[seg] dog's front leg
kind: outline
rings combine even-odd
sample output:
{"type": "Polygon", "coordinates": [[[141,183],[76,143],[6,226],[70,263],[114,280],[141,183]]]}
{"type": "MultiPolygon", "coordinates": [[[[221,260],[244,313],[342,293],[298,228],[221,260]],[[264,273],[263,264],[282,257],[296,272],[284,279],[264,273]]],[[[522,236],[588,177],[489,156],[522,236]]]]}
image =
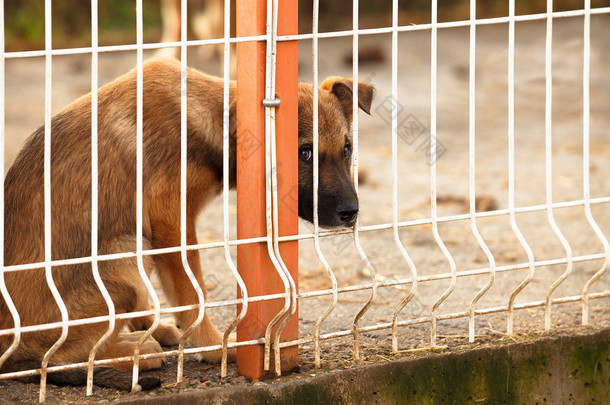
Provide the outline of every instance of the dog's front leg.
{"type": "MultiPolygon", "coordinates": [[[[181,252],[160,255],[155,257],[156,266],[163,289],[168,299],[173,306],[191,305],[198,303],[198,296],[185,271],[181,258],[181,252]]],[[[199,347],[222,344],[222,336],[211,321],[207,311],[201,324],[193,330],[189,337],[189,341],[194,346],[199,347]]],[[[201,268],[199,251],[187,251],[187,257],[189,266],[205,296],[207,296],[201,268]]],[[[164,239],[155,241],[155,246],[180,246],[180,234],[178,230],[171,231],[166,227],[160,227],[165,230],[158,237],[164,239]]],[[[189,310],[191,311],[180,312],[175,315],[177,324],[185,331],[197,320],[198,310],[189,310]]],[[[221,362],[221,352],[217,350],[202,353],[199,359],[214,363],[221,362]]],[[[190,245],[198,243],[193,224],[187,233],[187,243],[190,245]]],[[[235,357],[235,350],[229,350],[229,360],[233,361],[235,357]]]]}

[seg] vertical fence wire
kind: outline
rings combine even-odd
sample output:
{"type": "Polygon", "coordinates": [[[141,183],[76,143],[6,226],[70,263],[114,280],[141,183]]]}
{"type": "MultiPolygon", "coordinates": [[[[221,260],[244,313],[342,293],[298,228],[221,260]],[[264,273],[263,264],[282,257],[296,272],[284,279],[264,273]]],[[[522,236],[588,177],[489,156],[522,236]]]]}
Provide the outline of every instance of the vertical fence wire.
{"type": "Polygon", "coordinates": [[[583,78],[583,187],[585,214],[588,222],[602,244],[604,248],[605,259],[601,267],[585,284],[582,294],[582,325],[588,325],[589,319],[589,291],[591,287],[607,270],[610,259],[610,243],[601,230],[593,216],[591,211],[590,184],[590,48],[591,36],[590,32],[591,0],[585,0],[584,29],[583,78]]]}
{"type": "Polygon", "coordinates": [[[495,269],[496,265],[494,256],[483,239],[478,229],[475,216],[476,212],[476,132],[476,38],[476,0],[470,0],[470,19],[469,66],[469,209],[471,228],[473,234],[478,244],[483,251],[489,263],[489,278],[487,282],[475,295],[471,301],[469,309],[469,342],[474,342],[475,338],[475,306],[480,299],[492,286],[495,280],[495,269]]]}
{"type": "Polygon", "coordinates": [[[552,16],[553,6],[553,0],[547,0],[547,25],[545,51],[545,77],[546,91],[545,114],[545,124],[546,188],[547,218],[555,234],[561,243],[566,255],[567,262],[565,271],[552,284],[546,292],[545,303],[545,329],[549,330],[551,326],[551,296],[554,290],[571,274],[573,266],[573,253],[570,245],[557,224],[555,220],[552,205],[553,198],[552,185],[552,97],[552,54],[553,20],[552,16]]]}
{"type": "Polygon", "coordinates": [[[436,346],[437,328],[437,311],[440,306],[449,296],[453,291],[457,282],[456,265],[454,260],[441,238],[438,230],[437,213],[437,76],[438,72],[437,61],[438,54],[437,0],[432,0],[431,54],[431,91],[430,146],[431,206],[431,214],[433,235],[436,242],[448,262],[451,272],[451,279],[450,284],[438,299],[434,303],[431,309],[431,347],[436,346]]]}
{"type": "Polygon", "coordinates": [[[222,348],[221,371],[221,377],[227,377],[228,346],[229,338],[231,333],[245,317],[248,309],[248,293],[247,288],[232,258],[229,244],[230,236],[229,205],[230,173],[230,134],[229,130],[230,116],[230,52],[231,48],[230,43],[231,0],[224,0],[224,38],[223,61],[223,176],[223,244],[225,259],[229,268],[239,287],[239,291],[241,294],[242,303],[241,310],[232,323],[228,326],[223,335],[222,348]]]}
{"type": "Polygon", "coordinates": [[[18,347],[21,339],[21,323],[20,316],[6,286],[4,260],[4,239],[5,234],[4,223],[5,208],[4,207],[4,189],[5,141],[5,109],[6,105],[5,94],[5,56],[4,13],[4,0],[0,0],[0,165],[2,182],[0,184],[0,292],[13,320],[14,336],[12,343],[0,357],[0,368],[18,347]]]}
{"type": "MultiPolygon", "coordinates": [[[[353,0],[353,30],[352,57],[353,69],[352,71],[353,83],[352,115],[353,119],[352,127],[353,135],[353,183],[356,194],[358,194],[359,141],[359,132],[358,109],[359,109],[358,96],[359,58],[359,4],[358,0],[353,0]]],[[[375,298],[377,286],[377,278],[375,269],[362,247],[359,238],[359,219],[357,218],[353,230],[354,244],[358,252],[361,259],[366,265],[370,273],[372,287],[370,296],[368,300],[358,313],[354,319],[352,329],[354,340],[353,358],[360,361],[359,340],[359,324],[361,319],[373,303],[375,298]]]]}
{"type": "MultiPolygon", "coordinates": [[[[186,341],[203,320],[205,313],[205,300],[203,292],[188,262],[188,256],[186,247],[188,243],[187,235],[189,226],[194,226],[194,224],[187,223],[187,173],[188,151],[187,100],[187,47],[186,43],[187,39],[187,0],[181,0],[180,4],[181,8],[181,35],[180,41],[181,61],[180,77],[181,131],[180,135],[181,143],[180,196],[180,231],[181,239],[180,241],[182,266],[190,282],[198,297],[198,314],[195,320],[184,332],[180,339],[178,351],[179,351],[177,369],[177,383],[181,382],[183,378],[184,350],[184,346],[186,341]]],[[[196,254],[200,254],[197,250],[196,254]]]]}
{"type": "Polygon", "coordinates": [[[407,252],[399,237],[398,226],[398,122],[398,29],[398,0],[393,0],[392,7],[392,111],[392,192],[392,226],[394,243],[409,267],[411,274],[412,281],[410,290],[394,309],[392,316],[392,353],[398,353],[398,315],[415,295],[417,291],[417,270],[413,261],[407,252]]]}
{"type": "MultiPolygon", "coordinates": [[[[281,375],[280,337],[283,331],[290,320],[295,313],[297,304],[296,297],[296,285],[290,273],[281,256],[279,246],[279,205],[277,192],[279,188],[276,140],[276,134],[275,121],[276,107],[267,108],[268,114],[272,117],[271,122],[274,124],[269,128],[270,150],[269,154],[271,159],[272,197],[273,213],[273,244],[274,252],[279,262],[288,282],[289,292],[289,306],[277,315],[283,317],[276,330],[273,344],[274,348],[275,372],[277,376],[281,375]]],[[[271,46],[272,58],[267,59],[271,62],[271,86],[267,88],[269,89],[268,99],[275,99],[275,87],[276,65],[278,19],[279,6],[278,0],[267,3],[273,6],[272,18],[273,30],[272,28],[271,46]]]]}
{"type": "Polygon", "coordinates": [[[322,252],[320,244],[318,201],[319,173],[318,169],[319,163],[318,148],[319,137],[318,124],[318,42],[319,0],[313,0],[313,7],[312,30],[312,72],[314,80],[313,89],[313,100],[314,110],[313,119],[314,121],[313,140],[313,225],[314,229],[313,236],[314,249],[318,258],[322,264],[327,275],[331,281],[331,292],[332,298],[330,304],[320,316],[317,320],[314,329],[314,360],[315,368],[321,368],[320,349],[320,335],[321,325],[334,309],[338,301],[338,287],[337,280],[332,269],[327,260],[322,252]]]}
{"type": "MultiPolygon", "coordinates": [[[[269,256],[284,285],[285,299],[284,306],[268,324],[265,334],[265,347],[264,370],[269,370],[270,366],[271,338],[273,328],[286,316],[275,332],[274,339],[274,359],[276,375],[281,375],[281,364],[279,340],[283,329],[296,309],[296,286],[280,254],[278,240],[278,205],[277,190],[278,186],[276,153],[275,152],[275,111],[275,106],[265,102],[265,132],[266,196],[267,244],[269,256]]],[[[267,0],[266,87],[266,101],[270,101],[275,99],[276,47],[277,43],[277,16],[278,0],[267,0]]]]}
{"type": "MultiPolygon", "coordinates": [[[[271,353],[273,329],[290,308],[291,302],[290,297],[291,289],[284,263],[275,251],[276,230],[274,226],[277,207],[274,203],[273,193],[275,185],[273,174],[277,169],[270,155],[271,151],[271,138],[275,136],[275,107],[265,105],[265,189],[266,205],[267,247],[269,256],[284,286],[285,299],[283,308],[274,316],[267,326],[265,336],[264,370],[269,370],[271,353]]],[[[275,65],[274,32],[276,36],[275,5],[273,0],[267,0],[266,7],[266,70],[265,99],[270,100],[275,98],[275,65]]],[[[276,356],[274,365],[277,369],[280,359],[276,356]]],[[[274,346],[274,354],[280,348],[274,346]]]]}
{"type": "Polygon", "coordinates": [[[530,282],[533,279],[535,270],[534,257],[532,250],[520,231],[516,221],[515,204],[515,154],[514,150],[515,146],[515,99],[514,95],[515,87],[515,72],[514,68],[515,56],[515,0],[510,0],[509,5],[509,32],[508,55],[508,161],[509,167],[508,171],[509,181],[509,212],[511,228],[522,246],[528,257],[529,269],[527,277],[511,292],[508,302],[507,331],[509,335],[513,333],[513,323],[514,301],[516,297],[530,282]]]}
{"type": "Polygon", "coordinates": [[[135,345],[134,352],[132,379],[132,391],[138,391],[140,388],[138,384],[140,353],[140,348],[157,328],[160,322],[160,304],[158,296],[148,277],[144,264],[143,255],[143,19],[142,0],[136,0],[136,9],[137,63],[136,104],[136,222],[136,252],[138,272],[153,302],[154,316],[154,320],[151,326],[145,332],[135,345]]]}
{"type": "Polygon", "coordinates": [[[40,392],[39,401],[45,402],[46,392],[47,369],[49,361],[52,356],[66,340],[68,333],[68,327],[67,323],[69,318],[67,309],[53,279],[52,267],[51,263],[52,259],[52,233],[51,220],[52,216],[51,197],[51,136],[52,114],[52,57],[51,53],[52,47],[52,25],[51,0],[45,0],[45,7],[45,107],[44,150],[44,246],[45,276],[47,284],[60,311],[62,324],[60,337],[45,354],[42,360],[41,367],[40,392]]]}
{"type": "Polygon", "coordinates": [[[91,27],[92,43],[91,66],[91,191],[91,263],[93,276],[97,286],[104,299],[108,309],[109,318],[108,325],[108,329],[93,347],[90,352],[88,360],[86,395],[91,397],[93,388],[93,377],[95,356],[100,347],[105,344],[109,337],[114,333],[115,327],[115,306],[101,278],[97,259],[98,251],[98,161],[98,69],[99,62],[98,53],[98,0],[91,0],[91,27]]]}

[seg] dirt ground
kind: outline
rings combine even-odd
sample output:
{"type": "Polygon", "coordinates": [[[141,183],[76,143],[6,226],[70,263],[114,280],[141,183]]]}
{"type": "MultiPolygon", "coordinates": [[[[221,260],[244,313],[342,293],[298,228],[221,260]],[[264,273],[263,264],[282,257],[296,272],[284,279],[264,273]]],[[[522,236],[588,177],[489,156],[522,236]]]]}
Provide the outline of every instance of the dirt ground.
{"type": "MultiPolygon", "coordinates": [[[[430,218],[430,165],[424,149],[430,140],[430,32],[426,31],[399,34],[399,77],[398,214],[400,222],[430,218]]],[[[477,29],[476,82],[476,187],[479,211],[509,208],[507,88],[507,25],[489,25],[477,29]]],[[[437,141],[441,152],[437,164],[438,217],[468,213],[469,167],[468,122],[468,28],[439,29],[438,48],[437,141]]],[[[545,84],[544,67],[545,23],[541,22],[517,22],[515,58],[515,207],[545,205],[545,84]]],[[[553,70],[553,203],[583,199],[582,78],[582,18],[567,18],[554,21],[553,70]]],[[[387,105],[391,90],[391,35],[376,35],[360,37],[360,50],[381,49],[380,57],[360,61],[360,78],[375,84],[376,93],[372,116],[360,115],[361,227],[392,222],[391,129],[387,105]]],[[[610,168],[610,81],[606,73],[610,64],[610,15],[592,16],[591,69],[590,191],[593,198],[610,197],[610,186],[605,171],[610,168]]],[[[6,60],[6,170],[26,137],[42,123],[44,115],[44,58],[6,60]]],[[[526,278],[528,258],[511,227],[509,215],[478,218],[478,228],[499,267],[524,264],[519,270],[497,272],[492,288],[478,302],[477,309],[507,305],[509,294],[526,278]]],[[[53,112],[90,90],[90,60],[87,55],[58,56],[53,59],[53,112]]],[[[430,223],[402,228],[399,236],[421,277],[450,273],[449,262],[437,245],[430,223]]],[[[489,262],[473,236],[470,219],[439,223],[438,231],[459,272],[489,268],[489,262]]],[[[360,240],[381,281],[409,278],[412,272],[393,241],[392,230],[361,232],[360,240]]],[[[348,235],[323,238],[323,251],[341,286],[370,284],[370,274],[348,235]]],[[[550,226],[545,208],[534,212],[516,214],[516,222],[537,262],[565,258],[567,254],[550,226]]],[[[603,247],[588,223],[582,206],[554,209],[555,219],[576,257],[603,253],[603,247]]],[[[301,373],[327,372],[352,365],[352,337],[322,342],[323,370],[314,371],[312,345],[301,346],[301,373]]],[[[201,252],[211,301],[235,298],[235,284],[220,250],[201,252]]],[[[337,38],[320,40],[320,78],[330,75],[351,75],[351,66],[345,63],[351,52],[351,38],[337,38]]],[[[330,287],[330,282],[309,240],[300,242],[299,281],[301,293],[330,287]]],[[[371,294],[369,290],[341,294],[336,308],[322,326],[322,333],[350,329],[354,318],[371,294]]],[[[432,305],[450,285],[450,278],[420,282],[415,297],[398,316],[401,321],[429,316],[432,305]]],[[[477,275],[458,277],[454,291],[436,312],[440,315],[468,310],[470,301],[490,277],[483,271],[477,275]]],[[[375,303],[361,321],[362,327],[391,321],[392,312],[411,286],[379,287],[375,303]]],[[[229,379],[220,381],[219,367],[207,366],[187,358],[184,387],[249,383],[231,366],[229,379]]],[[[537,266],[533,279],[514,301],[518,304],[544,300],[550,285],[567,269],[565,263],[537,266]]],[[[571,275],[555,291],[552,298],[579,296],[587,280],[602,267],[603,260],[575,261],[571,275]]],[[[477,316],[476,320],[477,345],[506,338],[506,312],[477,316]]],[[[100,84],[106,83],[136,65],[134,52],[100,54],[100,84]]],[[[363,350],[368,361],[387,361],[391,345],[390,330],[363,333],[363,350]]],[[[331,301],[328,296],[300,301],[299,325],[301,337],[310,336],[317,319],[331,301]]],[[[467,345],[468,318],[438,321],[438,345],[467,345]]],[[[581,326],[581,303],[553,305],[552,319],[554,333],[581,326]]],[[[201,242],[222,240],[222,203],[214,200],[198,230],[201,242]]],[[[515,337],[544,330],[544,310],[539,307],[515,311],[515,337]]],[[[399,347],[404,350],[427,347],[430,340],[430,323],[423,323],[399,329],[399,347]]],[[[37,399],[38,387],[0,379],[0,401],[30,402],[37,399]]],[[[592,300],[590,324],[597,328],[610,328],[610,298],[592,300]]],[[[84,400],[84,389],[49,387],[50,402],[84,400]]],[[[311,42],[303,41],[299,46],[300,80],[311,80],[311,42]]],[[[606,237],[610,236],[610,212],[608,203],[593,205],[593,215],[606,237]]],[[[231,322],[235,307],[209,310],[213,320],[221,327],[231,322]]],[[[219,73],[219,63],[201,61],[193,48],[188,64],[211,73],[219,73]]],[[[167,385],[175,381],[175,358],[156,373],[167,385]]],[[[93,400],[114,400],[127,394],[97,388],[93,400]]],[[[590,288],[592,293],[610,291],[609,271],[590,288]]],[[[307,234],[311,227],[302,221],[300,231],[307,234]]]]}

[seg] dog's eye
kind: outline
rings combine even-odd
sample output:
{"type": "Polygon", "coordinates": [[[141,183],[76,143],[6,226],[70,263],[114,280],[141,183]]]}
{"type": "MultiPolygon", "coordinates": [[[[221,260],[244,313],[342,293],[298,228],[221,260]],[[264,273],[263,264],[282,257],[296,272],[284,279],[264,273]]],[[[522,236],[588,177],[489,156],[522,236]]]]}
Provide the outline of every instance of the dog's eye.
{"type": "Polygon", "coordinates": [[[306,162],[310,162],[313,158],[313,154],[312,150],[310,146],[304,146],[299,149],[299,156],[302,160],[306,162]]]}
{"type": "Polygon", "coordinates": [[[351,145],[346,145],[344,148],[344,155],[346,160],[350,158],[352,152],[351,145]]]}

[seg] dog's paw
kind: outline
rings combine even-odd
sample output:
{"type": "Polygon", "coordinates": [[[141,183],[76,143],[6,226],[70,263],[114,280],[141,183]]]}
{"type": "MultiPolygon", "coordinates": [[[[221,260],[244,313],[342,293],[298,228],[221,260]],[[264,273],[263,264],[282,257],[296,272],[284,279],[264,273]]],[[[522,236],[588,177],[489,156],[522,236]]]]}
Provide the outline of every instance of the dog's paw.
{"type": "Polygon", "coordinates": [[[153,334],[154,339],[158,341],[161,346],[171,346],[178,345],[181,337],[182,333],[176,326],[174,319],[162,319],[159,325],[153,334]]]}
{"type": "MultiPolygon", "coordinates": [[[[137,345],[139,341],[145,333],[144,331],[137,331],[135,332],[118,334],[116,341],[102,352],[97,358],[104,359],[119,358],[124,357],[133,356],[137,345]]],[[[164,353],[158,342],[153,337],[148,337],[140,346],[139,355],[158,353],[164,353]]],[[[165,356],[158,357],[139,360],[140,370],[146,370],[160,368],[165,360],[165,356]]],[[[129,372],[133,366],[133,362],[120,362],[111,366],[123,371],[129,372]]]]}
{"type": "MultiPolygon", "coordinates": [[[[222,350],[216,350],[214,351],[209,351],[198,353],[197,352],[196,356],[199,361],[204,362],[211,364],[219,364],[222,359],[222,350]]],[[[236,348],[227,348],[227,358],[228,362],[236,362],[236,348]]],[[[233,333],[229,335],[228,343],[236,343],[236,335],[237,334],[233,333]]]]}
{"type": "MultiPolygon", "coordinates": [[[[154,339],[148,338],[142,345],[140,349],[140,354],[164,353],[162,348],[160,344],[154,339]]],[[[160,368],[165,362],[165,356],[159,358],[143,359],[140,360],[140,370],[147,370],[160,368]]]]}

